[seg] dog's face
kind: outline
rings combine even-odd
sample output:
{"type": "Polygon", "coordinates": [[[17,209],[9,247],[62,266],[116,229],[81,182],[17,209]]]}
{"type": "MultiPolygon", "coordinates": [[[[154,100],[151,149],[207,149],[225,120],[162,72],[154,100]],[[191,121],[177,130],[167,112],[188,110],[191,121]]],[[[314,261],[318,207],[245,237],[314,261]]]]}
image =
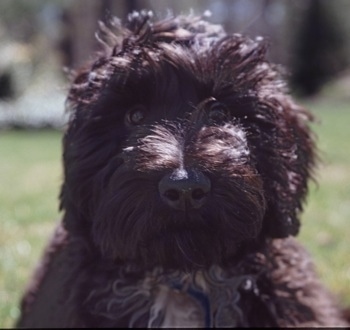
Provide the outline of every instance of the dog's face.
{"type": "Polygon", "coordinates": [[[64,140],[65,181],[62,190],[62,207],[65,211],[65,222],[68,229],[88,236],[103,255],[109,258],[141,262],[147,268],[156,265],[172,268],[198,268],[228,262],[243,249],[266,237],[283,237],[296,234],[299,226],[298,216],[314,161],[313,144],[307,124],[308,114],[297,107],[285,93],[284,86],[275,68],[264,60],[266,48],[262,41],[253,41],[238,35],[226,36],[220,28],[192,17],[182,17],[151,24],[147,15],[131,15],[128,28],[119,31],[122,37],[116,37],[103,29],[113,44],[106,53],[78,75],[71,89],[68,102],[72,112],[72,118],[64,140]]]}

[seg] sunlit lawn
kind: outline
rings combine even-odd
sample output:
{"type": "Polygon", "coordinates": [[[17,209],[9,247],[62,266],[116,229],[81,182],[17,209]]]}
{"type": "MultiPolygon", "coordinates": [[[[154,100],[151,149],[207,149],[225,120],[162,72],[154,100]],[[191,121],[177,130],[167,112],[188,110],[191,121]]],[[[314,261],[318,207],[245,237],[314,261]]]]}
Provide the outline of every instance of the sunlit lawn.
{"type": "MultiPolygon", "coordinates": [[[[0,132],[0,328],[11,327],[18,314],[18,302],[27,280],[55,223],[59,219],[58,206],[58,196],[61,179],[61,133],[48,131],[22,131],[0,132]]],[[[350,265],[349,261],[350,247],[350,148],[350,108],[328,104],[311,104],[312,111],[322,120],[322,124],[313,126],[319,135],[319,145],[322,152],[323,164],[319,167],[318,185],[311,185],[310,195],[303,218],[303,225],[300,237],[315,258],[320,274],[331,289],[338,294],[345,303],[350,304],[350,265]]]]}
{"type": "Polygon", "coordinates": [[[315,258],[320,274],[332,290],[337,293],[346,304],[350,306],[350,264],[349,260],[350,250],[350,228],[349,224],[350,216],[350,150],[349,146],[350,136],[350,106],[346,104],[338,105],[325,102],[320,104],[310,104],[309,106],[322,122],[318,125],[313,125],[318,135],[318,143],[322,160],[318,170],[317,183],[311,185],[310,194],[303,218],[303,225],[300,237],[315,258]]]}
{"type": "Polygon", "coordinates": [[[0,132],[0,328],[12,326],[18,314],[18,301],[29,275],[39,256],[47,238],[55,222],[58,218],[58,205],[57,200],[59,185],[61,181],[60,154],[60,132],[34,132],[18,131],[16,132],[0,132]]]}

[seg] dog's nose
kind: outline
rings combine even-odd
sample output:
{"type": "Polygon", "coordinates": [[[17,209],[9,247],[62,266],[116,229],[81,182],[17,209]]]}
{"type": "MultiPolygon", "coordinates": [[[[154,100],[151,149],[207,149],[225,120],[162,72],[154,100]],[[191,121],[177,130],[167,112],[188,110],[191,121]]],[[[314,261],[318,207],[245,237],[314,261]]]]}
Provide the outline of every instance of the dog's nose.
{"type": "Polygon", "coordinates": [[[162,200],[169,206],[175,209],[184,211],[189,208],[193,208],[197,209],[203,206],[211,189],[211,182],[202,172],[195,170],[189,170],[179,169],[170,174],[166,175],[159,181],[159,190],[162,200]]]}

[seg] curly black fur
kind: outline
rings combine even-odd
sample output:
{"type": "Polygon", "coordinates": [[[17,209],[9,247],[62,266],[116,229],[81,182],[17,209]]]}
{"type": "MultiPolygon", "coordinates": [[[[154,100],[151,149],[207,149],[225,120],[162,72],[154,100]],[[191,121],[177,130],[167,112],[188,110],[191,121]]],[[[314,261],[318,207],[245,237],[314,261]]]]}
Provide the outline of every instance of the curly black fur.
{"type": "Polygon", "coordinates": [[[67,103],[71,118],[64,140],[64,181],[61,194],[61,207],[64,212],[63,224],[58,229],[58,243],[49,244],[44,267],[24,298],[19,326],[216,326],[273,326],[344,325],[336,306],[315,275],[309,257],[291,236],[298,234],[300,224],[299,217],[315,163],[315,146],[308,124],[312,116],[289,97],[279,69],[265,59],[267,44],[261,37],[253,40],[238,34],[227,35],[220,26],[208,23],[202,17],[180,16],[152,22],[150,12],[132,13],[125,28],[115,18],[107,26],[101,23],[98,38],[104,46],[104,51],[89,65],[77,74],[70,90],[67,103]],[[181,184],[183,196],[172,186],[181,184]]]}

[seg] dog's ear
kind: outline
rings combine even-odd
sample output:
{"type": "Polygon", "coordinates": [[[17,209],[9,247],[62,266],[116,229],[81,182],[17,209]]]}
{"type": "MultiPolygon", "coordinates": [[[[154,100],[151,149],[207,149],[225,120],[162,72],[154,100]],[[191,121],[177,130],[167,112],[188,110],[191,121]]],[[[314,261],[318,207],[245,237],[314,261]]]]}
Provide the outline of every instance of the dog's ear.
{"type": "Polygon", "coordinates": [[[289,96],[278,95],[260,103],[260,113],[270,114],[265,116],[266,121],[259,133],[258,160],[258,170],[263,176],[267,202],[267,207],[263,230],[265,235],[275,238],[281,238],[297,234],[300,226],[299,218],[307,192],[307,186],[315,165],[316,155],[313,135],[309,127],[309,122],[313,120],[311,114],[294,103],[289,96]]]}

